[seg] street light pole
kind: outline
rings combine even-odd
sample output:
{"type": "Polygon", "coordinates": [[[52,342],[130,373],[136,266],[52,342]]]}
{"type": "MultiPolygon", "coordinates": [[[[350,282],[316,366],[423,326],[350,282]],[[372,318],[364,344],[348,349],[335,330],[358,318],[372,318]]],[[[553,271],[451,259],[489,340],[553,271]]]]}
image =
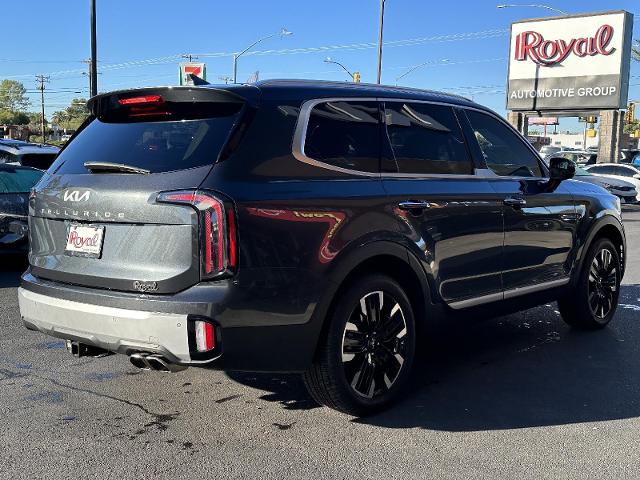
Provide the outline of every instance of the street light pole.
{"type": "Polygon", "coordinates": [[[91,29],[90,38],[91,48],[90,69],[90,97],[97,95],[97,56],[96,33],[96,0],[90,0],[90,24],[91,22],[90,31],[91,29]]]}
{"type": "Polygon", "coordinates": [[[554,7],[548,5],[542,4],[502,4],[495,7],[501,9],[506,8],[523,7],[540,8],[549,10],[554,11],[562,15],[566,15],[569,13],[554,7]]]}
{"type": "Polygon", "coordinates": [[[385,0],[380,0],[380,9],[379,26],[378,49],[377,74],[377,84],[381,84],[382,62],[383,36],[384,16],[385,0]]]}
{"type": "Polygon", "coordinates": [[[430,60],[418,65],[413,66],[401,75],[397,77],[396,78],[396,84],[397,86],[399,80],[403,78],[416,70],[424,66],[431,65],[444,64],[449,62],[449,59],[442,59],[438,61],[436,61],[430,60]]]}
{"type": "Polygon", "coordinates": [[[326,57],[324,61],[324,63],[328,63],[335,64],[339,66],[348,74],[352,81],[353,81],[354,77],[354,74],[349,71],[343,64],[330,58],[331,57],[326,57]]]}
{"type": "Polygon", "coordinates": [[[242,51],[238,53],[234,53],[233,58],[233,70],[232,79],[234,84],[237,83],[237,64],[238,58],[244,54],[256,45],[268,39],[272,38],[276,36],[290,36],[293,32],[289,31],[285,28],[282,28],[279,32],[263,37],[259,39],[250,45],[242,51]]]}

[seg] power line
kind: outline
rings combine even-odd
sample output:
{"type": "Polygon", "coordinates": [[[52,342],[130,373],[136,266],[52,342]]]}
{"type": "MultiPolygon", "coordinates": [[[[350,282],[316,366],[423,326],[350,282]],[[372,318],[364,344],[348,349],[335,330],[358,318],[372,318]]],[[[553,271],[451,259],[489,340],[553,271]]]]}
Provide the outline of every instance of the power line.
{"type": "MultiPolygon", "coordinates": [[[[505,35],[510,31],[507,29],[493,29],[481,31],[458,33],[398,40],[384,41],[384,47],[405,47],[431,43],[486,39],[505,35]]],[[[246,56],[285,55],[302,54],[324,52],[336,50],[360,50],[376,48],[378,43],[372,42],[363,43],[339,44],[305,48],[285,49],[259,50],[247,52],[246,56]]],[[[134,67],[167,64],[177,62],[181,57],[181,53],[167,56],[108,64],[102,64],[100,71],[116,70],[134,67]]],[[[220,58],[233,56],[235,52],[214,52],[210,53],[199,53],[191,54],[194,56],[210,58],[220,58]]],[[[48,75],[57,77],[82,74],[86,70],[78,69],[49,72],[48,75]]],[[[4,78],[18,78],[31,76],[28,74],[8,76],[4,78]]]]}

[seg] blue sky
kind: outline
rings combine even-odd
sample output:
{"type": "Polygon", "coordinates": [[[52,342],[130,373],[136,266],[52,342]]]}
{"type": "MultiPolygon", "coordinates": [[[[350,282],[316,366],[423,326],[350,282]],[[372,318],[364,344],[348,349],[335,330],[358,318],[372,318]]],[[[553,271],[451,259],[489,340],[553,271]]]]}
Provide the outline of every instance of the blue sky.
{"type": "MultiPolygon", "coordinates": [[[[166,0],[98,0],[98,33],[99,91],[132,87],[177,84],[179,55],[193,53],[207,63],[208,79],[212,82],[231,74],[231,53],[242,49],[256,39],[285,27],[294,33],[289,37],[271,39],[256,47],[258,53],[240,59],[238,79],[245,80],[257,69],[261,78],[310,78],[342,80],[347,77],[340,67],[322,62],[327,55],[362,73],[362,82],[375,82],[376,49],[368,44],[377,42],[378,0],[274,0],[270,1],[166,0]],[[301,53],[281,52],[287,49],[301,49],[301,53]]],[[[504,113],[508,46],[508,29],[511,21],[549,15],[547,10],[532,8],[496,9],[500,1],[480,0],[474,1],[386,0],[385,45],[383,60],[383,83],[394,84],[396,78],[412,66],[429,61],[434,64],[419,69],[404,78],[402,84],[416,87],[455,91],[504,113]]],[[[89,0],[48,1],[35,0],[28,2],[3,2],[3,19],[20,19],[3,23],[3,46],[0,50],[0,77],[22,81],[31,93],[33,111],[39,109],[39,96],[35,90],[35,73],[50,74],[45,104],[48,115],[65,107],[73,97],[87,96],[88,78],[80,72],[87,66],[81,62],[89,57],[89,0]]],[[[636,0],[607,1],[571,0],[546,3],[571,13],[604,10],[623,9],[635,13],[634,38],[640,38],[640,2],[636,0]]],[[[630,99],[640,99],[640,62],[632,66],[630,99]]],[[[568,120],[562,125],[572,129],[576,123],[568,120]]]]}

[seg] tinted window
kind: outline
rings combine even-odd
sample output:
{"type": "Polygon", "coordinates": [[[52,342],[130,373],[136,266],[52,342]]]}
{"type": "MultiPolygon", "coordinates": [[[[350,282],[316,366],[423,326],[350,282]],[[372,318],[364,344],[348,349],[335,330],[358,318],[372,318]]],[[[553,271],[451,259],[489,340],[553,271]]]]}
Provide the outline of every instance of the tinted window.
{"type": "Polygon", "coordinates": [[[385,120],[388,136],[399,173],[436,174],[468,174],[473,173],[473,167],[465,147],[461,131],[453,112],[452,108],[438,105],[418,104],[395,102],[385,102],[385,120]]]}
{"type": "Polygon", "coordinates": [[[594,166],[590,168],[589,167],[589,171],[593,173],[602,174],[614,174],[614,170],[613,167],[605,166],[594,166]]]}
{"type": "Polygon", "coordinates": [[[379,172],[379,119],[378,106],[376,102],[349,102],[339,101],[318,104],[311,111],[306,135],[304,152],[307,157],[343,168],[369,172],[379,172]]]}
{"type": "Polygon", "coordinates": [[[210,111],[211,118],[170,121],[141,121],[137,119],[131,123],[120,119],[114,122],[95,119],[75,137],[60,154],[56,160],[53,169],[59,173],[89,173],[83,165],[86,161],[119,163],[147,169],[153,173],[185,169],[214,164],[228,137],[238,116],[239,106],[220,104],[218,117],[210,111]]]}
{"type": "Polygon", "coordinates": [[[0,193],[28,193],[33,186],[39,181],[43,174],[41,171],[29,169],[0,169],[0,193]]]}
{"type": "Polygon", "coordinates": [[[526,145],[522,139],[503,123],[489,115],[472,110],[467,110],[466,112],[488,167],[498,175],[507,176],[541,177],[542,172],[537,158],[526,145]]]}
{"type": "Polygon", "coordinates": [[[637,173],[634,169],[625,167],[623,166],[619,166],[615,167],[611,167],[614,175],[618,175],[623,176],[632,177],[637,173]]]}

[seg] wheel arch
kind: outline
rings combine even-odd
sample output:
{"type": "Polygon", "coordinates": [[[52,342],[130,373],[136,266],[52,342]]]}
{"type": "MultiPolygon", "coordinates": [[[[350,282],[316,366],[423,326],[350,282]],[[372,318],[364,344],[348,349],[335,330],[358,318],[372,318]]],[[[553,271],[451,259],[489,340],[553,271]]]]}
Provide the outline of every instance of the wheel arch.
{"type": "Polygon", "coordinates": [[[585,242],[578,255],[578,263],[579,267],[576,272],[572,281],[573,285],[576,283],[584,266],[584,259],[588,251],[594,243],[596,241],[601,238],[607,238],[611,240],[618,252],[621,264],[622,275],[624,275],[626,264],[626,239],[623,225],[618,219],[612,215],[605,215],[597,220],[590,230],[585,242]]]}
{"type": "Polygon", "coordinates": [[[314,353],[315,358],[320,340],[325,336],[332,313],[342,292],[347,289],[354,280],[371,273],[387,275],[399,283],[409,298],[414,312],[418,334],[426,325],[427,313],[432,297],[432,284],[428,280],[427,276],[418,259],[403,246],[397,243],[385,240],[373,242],[359,246],[338,260],[336,269],[330,273],[328,287],[324,293],[314,313],[322,324],[317,337],[314,353]]]}

